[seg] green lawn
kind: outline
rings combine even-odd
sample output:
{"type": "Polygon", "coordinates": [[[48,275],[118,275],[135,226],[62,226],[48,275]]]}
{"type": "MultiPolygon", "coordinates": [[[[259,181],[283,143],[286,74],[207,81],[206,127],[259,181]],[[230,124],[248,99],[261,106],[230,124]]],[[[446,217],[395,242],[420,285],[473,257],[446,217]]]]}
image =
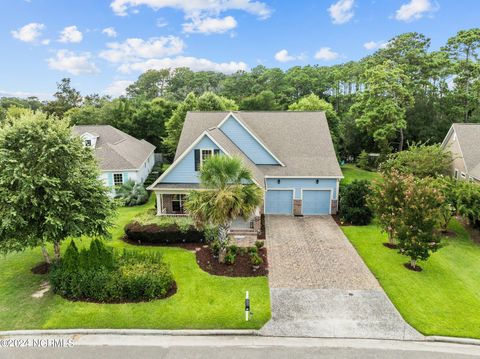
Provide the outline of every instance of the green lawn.
{"type": "MultiPolygon", "coordinates": [[[[197,329],[252,328],[260,328],[270,317],[270,306],[268,282],[267,277],[247,278],[232,278],[209,275],[198,267],[194,253],[180,248],[155,248],[149,247],[144,250],[161,252],[170,265],[178,287],[177,293],[170,298],[144,303],[120,304],[100,304],[68,301],[50,292],[38,300],[30,296],[38,290],[40,284],[47,276],[33,275],[29,270],[42,259],[40,249],[36,249],[13,254],[0,258],[0,330],[52,328],[143,328],[176,329],[193,328],[197,329]],[[254,314],[251,321],[244,322],[244,299],[246,290],[250,291],[251,309],[254,314]]],[[[108,243],[116,248],[139,248],[125,243],[119,239],[123,234],[123,227],[133,216],[153,206],[154,195],[148,204],[140,207],[120,208],[115,226],[112,230],[112,240],[108,243]]],[[[89,239],[83,239],[81,244],[88,245],[89,239]]]]}
{"type": "Polygon", "coordinates": [[[342,183],[348,184],[355,180],[370,180],[380,179],[380,173],[376,172],[367,171],[359,168],[352,164],[346,164],[341,167],[344,177],[342,183]]]}
{"type": "Polygon", "coordinates": [[[365,226],[346,226],[342,229],[377,278],[389,297],[405,319],[414,327],[425,335],[439,335],[480,338],[480,246],[473,243],[464,228],[456,221],[452,221],[450,228],[458,234],[455,238],[444,239],[444,247],[432,255],[427,262],[419,263],[423,267],[423,272],[413,272],[406,269],[402,265],[409,260],[395,251],[384,247],[381,243],[387,241],[386,235],[382,234],[377,226],[373,225],[365,226]]]}

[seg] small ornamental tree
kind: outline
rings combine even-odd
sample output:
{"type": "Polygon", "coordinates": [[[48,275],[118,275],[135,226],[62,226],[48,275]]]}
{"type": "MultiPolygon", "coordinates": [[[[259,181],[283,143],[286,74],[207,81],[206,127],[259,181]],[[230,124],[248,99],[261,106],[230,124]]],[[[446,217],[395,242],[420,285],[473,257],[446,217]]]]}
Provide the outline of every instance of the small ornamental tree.
{"type": "Polygon", "coordinates": [[[440,227],[443,233],[447,232],[449,223],[457,211],[457,205],[458,203],[456,186],[457,188],[457,181],[456,181],[450,177],[442,177],[437,178],[432,181],[432,185],[440,192],[444,199],[444,200],[440,208],[440,227]]]}
{"type": "Polygon", "coordinates": [[[442,175],[447,176],[450,172],[450,167],[452,160],[452,155],[450,152],[443,149],[438,145],[413,144],[408,148],[410,149],[389,155],[388,159],[381,165],[381,169],[386,171],[394,169],[403,174],[411,174],[420,178],[429,177],[437,177],[442,175]]]}
{"type": "Polygon", "coordinates": [[[465,181],[459,181],[455,193],[456,191],[457,208],[458,214],[467,219],[470,225],[476,226],[480,226],[480,186],[478,183],[465,181]]]}
{"type": "Polygon", "coordinates": [[[371,194],[367,198],[367,203],[374,213],[382,230],[388,235],[388,241],[391,246],[395,246],[395,240],[399,223],[399,218],[398,216],[399,210],[403,205],[405,193],[405,186],[402,175],[396,170],[382,173],[383,181],[374,181],[371,194]]]}
{"type": "Polygon", "coordinates": [[[437,232],[437,227],[439,223],[441,214],[441,209],[444,198],[440,192],[433,184],[430,178],[422,179],[418,179],[410,175],[403,177],[404,194],[403,205],[399,208],[398,217],[398,223],[396,230],[399,252],[404,255],[410,257],[410,268],[415,270],[417,261],[420,260],[426,260],[430,257],[430,253],[437,251],[440,247],[440,238],[437,232]]]}
{"type": "Polygon", "coordinates": [[[342,185],[340,193],[340,215],[342,220],[354,225],[366,225],[370,223],[372,218],[372,210],[367,206],[366,199],[370,192],[370,182],[365,180],[354,180],[353,182],[347,185],[342,185]]]}
{"type": "Polygon", "coordinates": [[[46,263],[51,263],[46,247],[47,242],[53,244],[56,259],[60,258],[60,243],[68,237],[89,236],[106,236],[111,223],[111,219],[114,212],[114,205],[108,196],[108,190],[99,177],[99,172],[94,155],[91,149],[85,147],[79,137],[74,136],[66,120],[59,120],[53,117],[47,118],[46,114],[38,112],[25,114],[0,128],[0,252],[20,251],[30,247],[40,246],[46,263]]]}

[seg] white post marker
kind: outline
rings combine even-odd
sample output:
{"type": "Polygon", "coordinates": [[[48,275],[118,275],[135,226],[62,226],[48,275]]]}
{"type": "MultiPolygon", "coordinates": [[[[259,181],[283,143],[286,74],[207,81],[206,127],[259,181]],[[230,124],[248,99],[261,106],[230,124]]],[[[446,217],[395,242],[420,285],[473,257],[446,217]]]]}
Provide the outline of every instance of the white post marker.
{"type": "Polygon", "coordinates": [[[245,315],[246,321],[249,321],[250,303],[249,296],[249,292],[247,291],[246,290],[245,307],[245,315]]]}

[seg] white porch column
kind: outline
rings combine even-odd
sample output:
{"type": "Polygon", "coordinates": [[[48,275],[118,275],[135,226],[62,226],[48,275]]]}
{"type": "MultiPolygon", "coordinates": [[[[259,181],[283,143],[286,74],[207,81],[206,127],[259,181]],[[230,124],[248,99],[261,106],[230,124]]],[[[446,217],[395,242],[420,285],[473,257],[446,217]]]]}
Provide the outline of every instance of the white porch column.
{"type": "Polygon", "coordinates": [[[157,192],[155,192],[156,194],[157,213],[157,217],[158,216],[162,215],[163,211],[163,195],[161,193],[157,192]]]}

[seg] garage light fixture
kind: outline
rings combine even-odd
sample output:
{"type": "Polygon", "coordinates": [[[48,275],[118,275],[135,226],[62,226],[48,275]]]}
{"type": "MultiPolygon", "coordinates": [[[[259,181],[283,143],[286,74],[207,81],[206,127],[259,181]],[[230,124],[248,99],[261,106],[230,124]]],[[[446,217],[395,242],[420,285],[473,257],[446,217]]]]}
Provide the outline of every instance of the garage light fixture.
{"type": "Polygon", "coordinates": [[[280,184],[281,180],[279,179],[277,179],[277,184],[280,184]]]}
{"type": "Polygon", "coordinates": [[[316,184],[319,184],[319,179],[316,179],[316,184]]]}

